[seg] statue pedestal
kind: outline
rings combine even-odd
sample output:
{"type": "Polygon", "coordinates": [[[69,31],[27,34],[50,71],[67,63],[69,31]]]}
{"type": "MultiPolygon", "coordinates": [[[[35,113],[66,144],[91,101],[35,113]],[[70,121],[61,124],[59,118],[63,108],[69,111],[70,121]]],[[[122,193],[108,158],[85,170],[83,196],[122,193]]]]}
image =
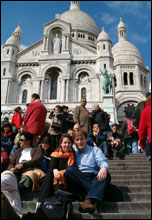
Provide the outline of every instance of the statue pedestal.
{"type": "Polygon", "coordinates": [[[116,112],[116,108],[114,102],[115,104],[114,100],[114,96],[110,94],[106,94],[108,95],[103,95],[103,103],[102,107],[103,105],[103,110],[106,112],[111,115],[110,121],[115,122],[117,122],[116,112]]]}

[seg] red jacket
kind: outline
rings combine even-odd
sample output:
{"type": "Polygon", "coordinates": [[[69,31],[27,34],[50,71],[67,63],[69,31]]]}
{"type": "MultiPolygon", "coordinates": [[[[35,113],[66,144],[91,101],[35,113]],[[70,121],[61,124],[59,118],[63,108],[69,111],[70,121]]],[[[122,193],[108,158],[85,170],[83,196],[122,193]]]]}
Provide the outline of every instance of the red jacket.
{"type": "Polygon", "coordinates": [[[145,148],[146,146],[146,142],[147,134],[148,132],[148,140],[150,144],[151,142],[151,100],[147,102],[144,109],[141,114],[139,125],[139,134],[140,146],[141,148],[145,148]]]}
{"type": "Polygon", "coordinates": [[[14,124],[18,130],[19,129],[23,121],[22,116],[21,118],[21,114],[16,112],[12,117],[11,123],[12,127],[14,124]]]}
{"type": "Polygon", "coordinates": [[[44,131],[45,126],[45,122],[47,111],[45,107],[42,103],[38,102],[34,102],[30,103],[24,116],[24,130],[29,132],[38,136],[42,134],[44,131]]]}

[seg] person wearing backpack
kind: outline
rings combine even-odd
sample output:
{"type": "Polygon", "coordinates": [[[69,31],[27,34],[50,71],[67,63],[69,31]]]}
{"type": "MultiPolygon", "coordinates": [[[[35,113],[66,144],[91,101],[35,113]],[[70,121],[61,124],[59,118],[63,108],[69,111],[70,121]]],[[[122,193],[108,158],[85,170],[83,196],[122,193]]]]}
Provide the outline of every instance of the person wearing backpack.
{"type": "Polygon", "coordinates": [[[137,154],[138,152],[138,134],[136,126],[133,125],[133,113],[132,113],[128,111],[126,114],[126,120],[123,122],[122,127],[122,134],[124,138],[124,142],[127,149],[127,153],[130,154],[130,153],[137,154]]]}
{"type": "Polygon", "coordinates": [[[46,176],[45,177],[41,187],[38,199],[37,207],[39,207],[40,203],[45,199],[49,198],[50,196],[54,194],[54,192],[58,190],[58,189],[62,190],[66,190],[66,179],[64,175],[65,173],[65,168],[68,166],[72,166],[74,163],[74,153],[72,149],[73,140],[72,139],[68,134],[63,134],[61,137],[59,146],[51,155],[51,160],[49,164],[49,168],[46,176]]]}

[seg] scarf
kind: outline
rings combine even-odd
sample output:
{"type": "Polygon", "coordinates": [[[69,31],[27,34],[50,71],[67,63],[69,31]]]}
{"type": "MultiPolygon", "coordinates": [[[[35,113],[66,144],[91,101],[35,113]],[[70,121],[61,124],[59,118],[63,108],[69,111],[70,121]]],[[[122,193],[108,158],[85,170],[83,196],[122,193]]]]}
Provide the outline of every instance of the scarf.
{"type": "MultiPolygon", "coordinates": [[[[59,151],[56,151],[51,154],[52,157],[59,158],[68,158],[67,165],[67,166],[71,166],[74,165],[74,153],[72,152],[63,153],[61,148],[60,150],[59,148],[59,151]]],[[[66,180],[64,174],[65,174],[65,170],[66,169],[62,170],[59,171],[60,175],[60,180],[57,180],[54,176],[53,185],[54,185],[58,184],[56,183],[63,184],[65,189],[66,189],[66,180]]]]}
{"type": "Polygon", "coordinates": [[[97,134],[94,130],[93,132],[93,136],[94,136],[97,144],[98,140],[97,134]]]}

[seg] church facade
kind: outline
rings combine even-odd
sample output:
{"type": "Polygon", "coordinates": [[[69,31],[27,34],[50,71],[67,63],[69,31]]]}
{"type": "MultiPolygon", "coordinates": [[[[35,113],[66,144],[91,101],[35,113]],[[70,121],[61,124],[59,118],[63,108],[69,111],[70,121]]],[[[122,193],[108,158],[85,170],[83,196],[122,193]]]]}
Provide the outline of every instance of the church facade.
{"type": "Polygon", "coordinates": [[[3,46],[1,56],[1,111],[4,116],[13,113],[13,109],[17,106],[21,106],[23,110],[26,110],[26,103],[30,102],[32,93],[39,93],[41,100],[49,111],[54,108],[57,104],[63,105],[64,104],[68,105],[71,112],[80,102],[81,98],[87,98],[87,109],[94,109],[94,104],[98,103],[100,107],[111,114],[112,121],[122,121],[124,118],[124,108],[129,105],[135,105],[139,102],[145,99],[145,95],[149,89],[149,68],[145,67],[143,57],[137,48],[127,40],[127,33],[125,24],[120,20],[118,27],[118,42],[112,47],[112,41],[102,27],[102,33],[93,19],[87,14],[80,10],[80,1],[71,1],[70,9],[62,14],[57,14],[54,20],[44,24],[44,33],[42,39],[22,51],[20,48],[22,33],[20,26],[16,28],[12,35],[3,46]],[[105,69],[111,77],[112,86],[111,91],[106,92],[103,88],[104,76],[101,72],[105,69]]]}

